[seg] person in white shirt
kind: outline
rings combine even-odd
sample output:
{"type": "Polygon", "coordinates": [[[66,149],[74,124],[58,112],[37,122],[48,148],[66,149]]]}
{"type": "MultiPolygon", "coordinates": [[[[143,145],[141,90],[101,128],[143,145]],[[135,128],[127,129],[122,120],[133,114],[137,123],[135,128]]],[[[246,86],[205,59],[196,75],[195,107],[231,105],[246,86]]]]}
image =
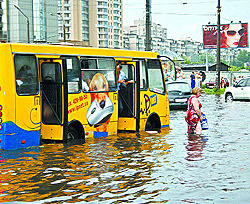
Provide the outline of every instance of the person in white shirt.
{"type": "Polygon", "coordinates": [[[183,81],[181,80],[185,79],[185,77],[184,73],[180,67],[176,66],[177,73],[176,78],[177,81],[183,81]]]}
{"type": "Polygon", "coordinates": [[[200,88],[201,88],[200,85],[202,83],[200,83],[202,79],[202,77],[199,71],[197,71],[195,75],[195,87],[200,88]]]}

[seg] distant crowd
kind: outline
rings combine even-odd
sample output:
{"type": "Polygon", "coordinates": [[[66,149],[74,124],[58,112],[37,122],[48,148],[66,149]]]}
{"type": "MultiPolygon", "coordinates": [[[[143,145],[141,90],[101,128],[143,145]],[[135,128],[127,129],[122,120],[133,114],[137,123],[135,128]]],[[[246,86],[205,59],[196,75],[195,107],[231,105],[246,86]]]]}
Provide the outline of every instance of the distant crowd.
{"type": "MultiPolygon", "coordinates": [[[[194,72],[193,70],[190,76],[191,88],[192,89],[196,87],[199,88],[202,88],[202,83],[205,79],[206,77],[205,73],[201,71],[195,70],[194,72]]],[[[176,72],[176,81],[181,81],[186,80],[186,78],[183,70],[179,66],[175,66],[176,72]]],[[[165,77],[165,81],[167,81],[174,80],[169,73],[168,73],[166,64],[164,63],[163,65],[165,77]]],[[[220,84],[221,88],[225,88],[230,85],[227,78],[221,77],[220,84]]],[[[234,77],[232,81],[233,85],[234,85],[244,76],[239,76],[238,78],[234,77]]],[[[216,81],[217,83],[217,78],[216,81]]]]}

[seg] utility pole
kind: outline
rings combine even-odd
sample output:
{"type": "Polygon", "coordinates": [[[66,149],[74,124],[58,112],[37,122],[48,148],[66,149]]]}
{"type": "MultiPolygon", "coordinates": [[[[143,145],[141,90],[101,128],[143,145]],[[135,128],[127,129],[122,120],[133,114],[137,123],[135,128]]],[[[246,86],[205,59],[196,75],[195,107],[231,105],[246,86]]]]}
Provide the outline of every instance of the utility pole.
{"type": "Polygon", "coordinates": [[[221,11],[220,0],[218,0],[217,13],[217,61],[216,65],[217,77],[217,90],[221,89],[220,88],[220,72],[221,68],[220,53],[221,38],[220,27],[220,13],[221,11]]]}
{"type": "Polygon", "coordinates": [[[150,51],[152,50],[151,45],[151,0],[146,0],[146,40],[145,38],[146,51],[150,51]]]}
{"type": "Polygon", "coordinates": [[[19,6],[14,4],[14,7],[26,18],[27,22],[27,43],[30,43],[29,28],[29,19],[27,15],[21,10],[19,6]]]}

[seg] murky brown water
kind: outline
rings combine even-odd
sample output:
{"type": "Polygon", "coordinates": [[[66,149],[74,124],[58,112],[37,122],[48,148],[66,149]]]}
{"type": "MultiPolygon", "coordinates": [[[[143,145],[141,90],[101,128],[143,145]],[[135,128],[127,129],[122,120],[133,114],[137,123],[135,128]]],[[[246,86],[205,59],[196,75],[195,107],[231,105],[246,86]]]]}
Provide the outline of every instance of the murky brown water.
{"type": "Polygon", "coordinates": [[[250,187],[249,183],[250,177],[249,146],[250,136],[250,102],[241,102],[225,103],[222,96],[209,95],[200,98],[203,105],[203,110],[206,114],[209,122],[210,129],[203,132],[201,137],[188,137],[186,133],[186,124],[184,120],[185,111],[171,111],[171,129],[158,134],[141,133],[140,135],[123,133],[113,137],[89,140],[83,145],[75,145],[67,147],[61,144],[52,144],[30,149],[13,151],[0,151],[0,202],[13,203],[132,203],[214,203],[250,203],[250,187]]]}

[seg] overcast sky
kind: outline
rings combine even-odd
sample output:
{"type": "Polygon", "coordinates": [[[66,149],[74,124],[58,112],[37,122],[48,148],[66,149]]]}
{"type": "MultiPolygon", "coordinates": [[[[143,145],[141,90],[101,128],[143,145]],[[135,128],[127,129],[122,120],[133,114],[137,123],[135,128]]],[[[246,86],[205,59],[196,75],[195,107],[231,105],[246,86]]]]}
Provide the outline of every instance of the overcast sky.
{"type": "MultiPolygon", "coordinates": [[[[197,41],[202,42],[202,25],[206,25],[209,21],[212,24],[217,24],[217,15],[216,17],[217,10],[218,0],[151,0],[152,21],[159,24],[168,29],[168,38],[177,39],[185,39],[190,36],[192,39],[197,41]]],[[[250,0],[221,0],[221,5],[222,9],[221,16],[221,23],[224,24],[230,23],[232,21],[236,23],[240,21],[244,23],[249,23],[250,15],[250,0]]],[[[124,12],[123,21],[125,26],[133,25],[134,20],[140,19],[145,21],[145,8],[146,0],[123,0],[124,6],[124,12]]]]}

